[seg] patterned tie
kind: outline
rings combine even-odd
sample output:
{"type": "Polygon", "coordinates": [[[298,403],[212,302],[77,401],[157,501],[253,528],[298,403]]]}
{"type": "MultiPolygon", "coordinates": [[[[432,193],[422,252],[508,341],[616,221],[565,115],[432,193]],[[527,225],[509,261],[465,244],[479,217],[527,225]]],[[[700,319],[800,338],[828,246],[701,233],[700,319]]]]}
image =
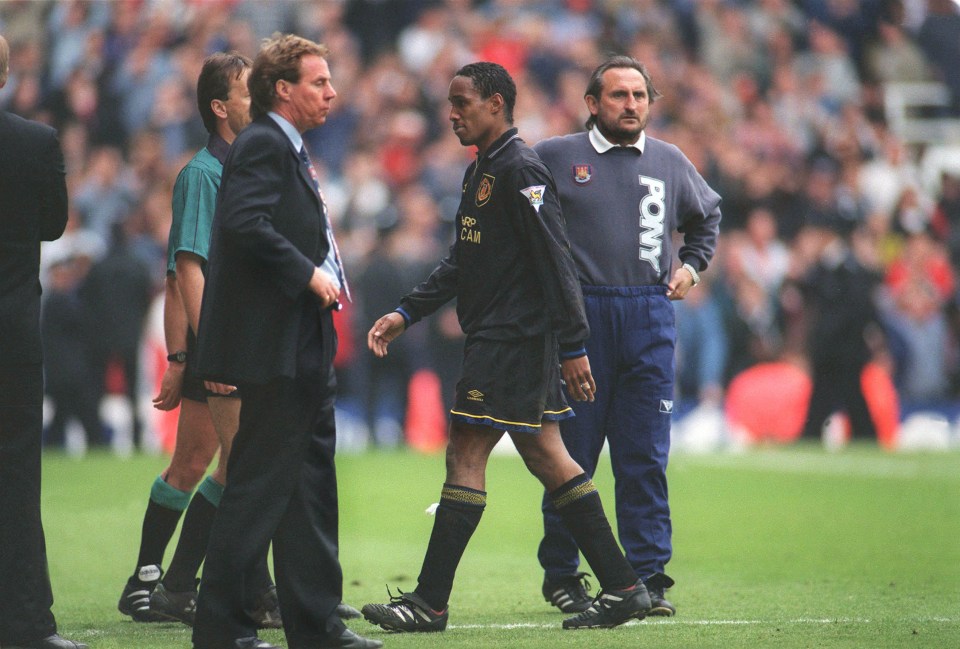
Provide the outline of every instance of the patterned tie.
{"type": "Polygon", "coordinates": [[[306,148],[304,143],[299,153],[301,159],[306,166],[320,198],[321,206],[331,248],[332,249],[338,278],[341,285],[348,300],[352,302],[351,294],[339,253],[331,222],[330,222],[326,206],[320,186],[319,177],[306,148]]]}

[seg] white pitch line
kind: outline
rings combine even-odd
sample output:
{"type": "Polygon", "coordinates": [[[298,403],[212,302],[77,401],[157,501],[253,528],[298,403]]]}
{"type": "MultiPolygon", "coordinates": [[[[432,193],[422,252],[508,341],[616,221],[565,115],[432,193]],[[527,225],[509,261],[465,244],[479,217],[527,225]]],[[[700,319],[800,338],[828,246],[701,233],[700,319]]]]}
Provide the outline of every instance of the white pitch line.
{"type": "MultiPolygon", "coordinates": [[[[800,618],[785,620],[712,620],[707,619],[691,620],[673,618],[647,618],[643,623],[635,620],[628,622],[623,626],[636,625],[641,625],[645,623],[690,626],[736,626],[759,625],[786,625],[871,624],[876,621],[868,618],[800,618]]],[[[552,624],[538,623],[469,624],[457,625],[448,625],[447,629],[456,630],[475,630],[490,629],[503,630],[526,629],[561,629],[560,622],[552,624]]],[[[960,619],[941,617],[903,619],[899,621],[921,623],[960,623],[960,619]]]]}

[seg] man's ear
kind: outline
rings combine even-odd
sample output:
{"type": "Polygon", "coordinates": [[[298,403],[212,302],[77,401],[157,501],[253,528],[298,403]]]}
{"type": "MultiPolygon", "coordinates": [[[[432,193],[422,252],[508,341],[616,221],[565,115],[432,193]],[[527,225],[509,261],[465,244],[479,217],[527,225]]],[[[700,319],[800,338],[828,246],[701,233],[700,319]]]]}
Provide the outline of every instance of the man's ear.
{"type": "Polygon", "coordinates": [[[227,118],[227,112],[225,104],[222,100],[218,99],[211,100],[211,110],[218,118],[225,119],[227,118]]]}
{"type": "Polygon", "coordinates": [[[275,84],[275,95],[279,98],[286,100],[289,99],[290,93],[290,84],[287,80],[283,79],[278,79],[275,84]]]}
{"type": "Polygon", "coordinates": [[[503,97],[500,93],[494,93],[488,100],[491,106],[491,112],[495,114],[503,111],[505,104],[503,97]]]}
{"type": "Polygon", "coordinates": [[[584,100],[587,107],[589,111],[592,116],[597,116],[599,112],[599,103],[597,98],[592,95],[585,95],[584,100]]]}

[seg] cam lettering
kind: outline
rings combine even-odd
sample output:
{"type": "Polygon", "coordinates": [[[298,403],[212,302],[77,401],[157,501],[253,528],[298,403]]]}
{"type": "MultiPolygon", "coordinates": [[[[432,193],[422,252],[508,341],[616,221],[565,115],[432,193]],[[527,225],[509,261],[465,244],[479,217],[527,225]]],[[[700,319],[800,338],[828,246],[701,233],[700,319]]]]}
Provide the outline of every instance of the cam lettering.
{"type": "Polygon", "coordinates": [[[481,232],[477,229],[473,229],[477,222],[477,218],[461,215],[460,222],[461,220],[460,240],[472,243],[479,244],[481,237],[481,232]]]}
{"type": "Polygon", "coordinates": [[[640,218],[639,254],[640,260],[650,263],[656,272],[660,273],[660,259],[662,251],[662,239],[664,234],[665,186],[664,181],[640,175],[639,180],[640,184],[648,187],[648,193],[641,201],[639,206],[640,218]]]}

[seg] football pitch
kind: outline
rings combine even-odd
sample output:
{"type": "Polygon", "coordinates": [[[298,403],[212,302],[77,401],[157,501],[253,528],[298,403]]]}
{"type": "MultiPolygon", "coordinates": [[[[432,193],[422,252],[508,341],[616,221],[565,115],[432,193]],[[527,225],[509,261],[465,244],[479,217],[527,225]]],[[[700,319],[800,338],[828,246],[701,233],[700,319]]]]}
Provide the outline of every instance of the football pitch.
{"type": "MultiPolygon", "coordinates": [[[[387,648],[430,647],[729,648],[960,647],[960,453],[890,454],[869,446],[854,446],[834,455],[812,445],[754,450],[739,454],[673,455],[669,471],[676,552],[667,570],[678,583],[667,596],[679,608],[677,617],[636,621],[612,630],[562,631],[563,614],[549,608],[540,594],[542,574],[535,557],[541,531],[539,485],[516,456],[493,456],[488,469],[488,507],[458,571],[446,633],[409,635],[389,634],[359,619],[347,623],[354,631],[383,640],[387,648]]],[[[181,624],[136,624],[116,612],[117,599],[136,558],[142,516],[151,483],[166,462],[164,457],[92,454],[81,460],[51,453],[44,457],[43,510],[58,621],[62,634],[88,643],[92,649],[188,649],[191,631],[181,624]]],[[[413,590],[433,519],[423,511],[438,498],[443,476],[443,458],[399,451],[341,455],[338,460],[341,511],[340,544],[346,602],[359,608],[363,603],[387,601],[386,587],[413,590]]],[[[613,513],[612,478],[605,463],[596,474],[608,515],[613,513]]],[[[260,636],[284,646],[281,632],[267,631],[260,636]]]]}

